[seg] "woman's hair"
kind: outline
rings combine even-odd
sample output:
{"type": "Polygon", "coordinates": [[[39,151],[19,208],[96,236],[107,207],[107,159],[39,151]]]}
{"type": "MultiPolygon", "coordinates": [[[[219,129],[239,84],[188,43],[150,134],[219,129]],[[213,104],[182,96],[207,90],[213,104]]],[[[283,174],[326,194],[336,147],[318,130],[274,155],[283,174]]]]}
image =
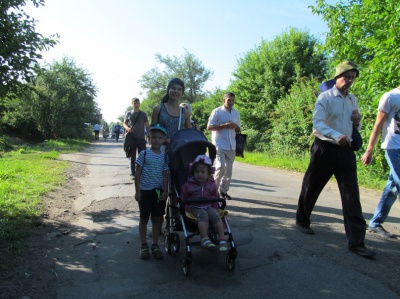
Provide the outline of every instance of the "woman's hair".
{"type": "Polygon", "coordinates": [[[181,79],[177,78],[174,78],[170,80],[167,87],[167,92],[162,99],[161,103],[166,103],[168,101],[169,97],[169,89],[174,85],[180,85],[184,92],[184,83],[181,79]]]}

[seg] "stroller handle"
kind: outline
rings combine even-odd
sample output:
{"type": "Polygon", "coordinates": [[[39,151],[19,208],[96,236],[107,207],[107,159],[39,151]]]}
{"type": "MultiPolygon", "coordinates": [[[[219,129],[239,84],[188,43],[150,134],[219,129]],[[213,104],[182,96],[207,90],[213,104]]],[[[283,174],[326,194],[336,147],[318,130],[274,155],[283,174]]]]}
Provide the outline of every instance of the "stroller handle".
{"type": "Polygon", "coordinates": [[[200,198],[189,198],[185,200],[181,201],[182,205],[194,203],[198,203],[213,202],[219,202],[223,203],[226,202],[225,199],[217,197],[209,198],[204,197],[200,198]]]}

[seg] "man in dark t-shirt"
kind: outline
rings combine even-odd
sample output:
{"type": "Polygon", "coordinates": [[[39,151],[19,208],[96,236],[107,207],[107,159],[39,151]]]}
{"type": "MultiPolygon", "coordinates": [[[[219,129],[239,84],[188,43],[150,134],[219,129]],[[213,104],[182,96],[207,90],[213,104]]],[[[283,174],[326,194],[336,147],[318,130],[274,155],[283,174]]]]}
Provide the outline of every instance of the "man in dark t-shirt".
{"type": "Polygon", "coordinates": [[[132,105],[133,109],[127,112],[124,121],[123,126],[127,132],[125,139],[124,149],[126,153],[126,156],[130,158],[130,169],[132,178],[134,177],[135,171],[135,164],[137,152],[139,153],[146,149],[145,131],[145,127],[148,133],[150,131],[148,119],[146,113],[140,110],[140,100],[137,98],[132,98],[132,105]]]}

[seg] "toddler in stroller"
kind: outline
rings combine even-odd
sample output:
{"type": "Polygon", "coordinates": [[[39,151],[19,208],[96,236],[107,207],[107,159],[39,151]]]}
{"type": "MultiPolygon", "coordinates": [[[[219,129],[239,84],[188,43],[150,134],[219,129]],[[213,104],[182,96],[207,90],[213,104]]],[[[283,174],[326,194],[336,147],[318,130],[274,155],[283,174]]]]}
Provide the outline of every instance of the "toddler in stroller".
{"type": "Polygon", "coordinates": [[[204,134],[200,131],[189,129],[181,129],[171,139],[168,152],[170,175],[170,184],[167,202],[166,221],[169,223],[164,232],[164,242],[165,250],[168,254],[172,254],[172,249],[179,254],[180,246],[180,236],[179,231],[182,231],[185,241],[185,255],[182,266],[184,274],[188,277],[192,258],[192,245],[199,244],[205,247],[215,247],[218,245],[219,250],[226,253],[226,262],[229,270],[233,271],[235,267],[237,254],[236,247],[227,217],[227,211],[223,210],[226,204],[225,200],[219,197],[215,185],[208,177],[212,177],[211,173],[211,166],[216,156],[216,149],[214,145],[208,141],[204,134]],[[182,189],[183,185],[190,182],[191,179],[188,180],[190,169],[194,170],[195,161],[199,154],[202,159],[197,160],[210,167],[207,171],[207,187],[211,188],[204,195],[206,199],[198,197],[203,197],[200,188],[193,194],[192,185],[188,184],[182,189]],[[203,203],[212,208],[219,208],[219,219],[215,218],[216,214],[204,212],[199,217],[211,217],[211,223],[216,225],[215,230],[207,229],[208,223],[201,223],[199,228],[196,211],[203,209],[203,203]],[[191,239],[200,235],[200,242],[191,239]],[[201,204],[197,207],[201,209],[196,209],[197,202],[201,204]],[[184,200],[180,197],[183,195],[184,200]]]}
{"type": "Polygon", "coordinates": [[[181,197],[181,202],[184,203],[189,199],[193,199],[184,205],[185,213],[187,217],[196,221],[200,235],[201,241],[201,246],[207,248],[216,246],[209,238],[208,235],[209,224],[210,222],[218,234],[219,240],[219,251],[225,251],[228,249],[226,240],[225,239],[223,223],[218,212],[219,207],[218,202],[211,202],[206,199],[213,198],[218,198],[218,194],[217,187],[212,175],[214,170],[211,159],[205,155],[200,155],[190,164],[189,171],[189,180],[182,186],[181,197]]]}

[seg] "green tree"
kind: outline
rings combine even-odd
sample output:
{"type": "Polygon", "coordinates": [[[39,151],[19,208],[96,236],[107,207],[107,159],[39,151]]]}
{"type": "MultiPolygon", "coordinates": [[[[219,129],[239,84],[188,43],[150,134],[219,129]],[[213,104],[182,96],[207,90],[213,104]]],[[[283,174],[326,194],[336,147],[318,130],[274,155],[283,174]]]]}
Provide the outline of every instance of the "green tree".
{"type": "MultiPolygon", "coordinates": [[[[334,56],[333,64],[345,59],[352,59],[361,69],[360,75],[352,89],[359,100],[359,104],[363,117],[363,129],[361,133],[365,142],[368,139],[375,120],[377,107],[379,99],[383,93],[398,86],[400,81],[400,66],[399,62],[400,52],[400,2],[390,0],[356,0],[340,1],[333,5],[327,3],[327,1],[318,0],[317,5],[311,7],[314,13],[320,15],[327,23],[329,30],[326,36],[326,49],[334,56]]],[[[382,170],[387,173],[386,163],[382,151],[375,151],[374,167],[369,167],[370,171],[382,170]]]]}
{"type": "Polygon", "coordinates": [[[335,58],[336,62],[346,59],[350,59],[356,62],[362,69],[362,78],[366,88],[373,92],[381,92],[395,87],[399,84],[400,74],[400,66],[399,62],[400,50],[400,4],[398,1],[386,0],[356,0],[340,1],[333,5],[329,4],[325,1],[319,0],[316,6],[311,7],[314,13],[320,15],[327,23],[329,31],[326,37],[326,48],[335,58]]]}
{"type": "Polygon", "coordinates": [[[40,131],[40,136],[35,136],[35,139],[50,139],[66,137],[77,138],[84,132],[84,123],[100,123],[101,119],[101,114],[99,109],[95,100],[97,89],[92,80],[91,76],[84,70],[76,65],[72,59],[64,58],[59,62],[54,62],[50,65],[47,65],[31,82],[21,95],[12,97],[10,95],[5,102],[7,107],[7,111],[5,115],[5,120],[15,129],[21,131],[27,123],[32,134],[36,134],[40,131]]]}
{"type": "Polygon", "coordinates": [[[322,81],[324,77],[326,69],[326,56],[321,50],[321,45],[316,38],[310,35],[308,31],[301,31],[291,27],[289,30],[276,37],[271,41],[262,41],[260,45],[253,50],[249,51],[243,58],[239,59],[237,67],[233,73],[234,80],[229,90],[235,93],[239,107],[241,107],[241,119],[245,128],[254,129],[265,135],[270,128],[270,118],[273,117],[272,113],[278,100],[286,96],[293,84],[303,77],[314,77],[322,81]]]}
{"type": "Polygon", "coordinates": [[[64,58],[59,62],[55,62],[48,66],[48,70],[42,73],[34,79],[35,95],[33,98],[33,108],[32,112],[39,126],[47,138],[68,137],[76,136],[84,123],[100,123],[101,119],[101,114],[95,99],[97,92],[97,88],[93,82],[90,74],[82,68],[77,66],[73,60],[69,58],[64,58]],[[52,110],[51,114],[47,113],[52,110]]]}
{"type": "Polygon", "coordinates": [[[297,154],[301,154],[309,150],[311,144],[314,138],[312,136],[312,128],[313,126],[312,119],[315,103],[319,92],[318,87],[321,81],[306,77],[293,84],[289,94],[279,100],[275,107],[274,114],[272,120],[272,127],[269,146],[270,151],[278,153],[284,153],[292,156],[297,154]]]}
{"type": "MultiPolygon", "coordinates": [[[[17,92],[19,86],[33,77],[35,73],[35,69],[38,68],[38,62],[42,57],[40,52],[54,46],[57,42],[57,36],[53,35],[49,37],[44,37],[39,33],[35,31],[36,21],[26,14],[23,9],[27,1],[23,0],[2,0],[0,6],[1,7],[0,14],[0,97],[4,97],[10,91],[17,92]]],[[[44,4],[44,0],[31,0],[34,6],[38,7],[44,4]]]]}
{"type": "Polygon", "coordinates": [[[195,102],[196,103],[191,104],[192,108],[192,117],[199,125],[202,131],[206,130],[208,120],[213,109],[219,106],[223,105],[223,99],[224,91],[216,87],[204,100],[195,102]]]}
{"type": "Polygon", "coordinates": [[[186,102],[193,103],[202,100],[206,94],[203,89],[206,81],[209,80],[213,73],[202,65],[201,61],[197,59],[194,55],[185,50],[185,54],[180,57],[173,56],[173,57],[168,56],[163,57],[159,52],[155,57],[157,62],[164,67],[161,71],[157,66],[144,74],[139,81],[141,87],[147,91],[146,101],[149,100],[156,105],[166,93],[166,88],[170,79],[177,77],[183,80],[185,84],[185,92],[182,98],[182,102],[186,102]]]}

